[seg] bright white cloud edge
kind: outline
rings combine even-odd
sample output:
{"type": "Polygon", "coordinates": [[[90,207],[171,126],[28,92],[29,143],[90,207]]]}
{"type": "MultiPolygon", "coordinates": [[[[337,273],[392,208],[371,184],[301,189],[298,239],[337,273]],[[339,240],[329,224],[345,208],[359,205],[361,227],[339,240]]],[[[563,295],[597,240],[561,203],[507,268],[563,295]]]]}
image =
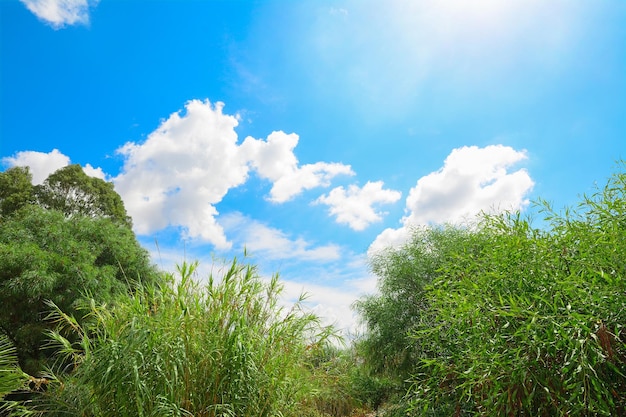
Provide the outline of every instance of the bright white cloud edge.
{"type": "Polygon", "coordinates": [[[216,206],[230,190],[245,183],[251,172],[256,172],[261,178],[269,180],[273,184],[268,199],[276,203],[284,203],[296,197],[305,190],[329,186],[332,179],[338,175],[354,175],[350,166],[338,163],[319,162],[301,165],[293,152],[300,138],[294,133],[288,134],[281,131],[272,132],[265,140],[248,137],[239,145],[236,130],[239,117],[223,113],[223,102],[212,105],[209,101],[192,100],[186,103],[184,111],[173,112],[143,143],[128,142],[117,151],[124,157],[124,165],[120,174],[113,178],[116,188],[124,200],[127,210],[133,219],[137,233],[145,235],[170,226],[181,227],[185,238],[198,239],[213,244],[217,249],[226,250],[232,246],[217,219],[219,213],[216,206]]]}
{"type": "Polygon", "coordinates": [[[410,235],[411,228],[415,226],[438,224],[461,224],[472,220],[481,213],[493,213],[522,210],[529,204],[527,196],[535,184],[525,168],[510,172],[510,168],[527,158],[527,151],[518,151],[505,145],[491,145],[483,148],[468,146],[454,149],[446,159],[442,168],[419,179],[416,184],[410,191],[406,201],[406,214],[401,220],[401,227],[395,229],[389,228],[383,231],[370,246],[368,252],[372,254],[388,247],[396,247],[406,242],[410,235]]]}
{"type": "Polygon", "coordinates": [[[70,164],[70,158],[62,153],[57,149],[54,149],[48,153],[33,151],[22,151],[15,154],[15,156],[2,158],[2,164],[10,167],[21,166],[29,166],[32,177],[32,181],[34,185],[42,184],[46,178],[57,170],[70,164]]]}
{"type": "Polygon", "coordinates": [[[369,180],[362,188],[355,185],[351,185],[346,189],[341,186],[333,189],[327,194],[321,196],[314,202],[329,206],[328,210],[330,215],[335,217],[338,223],[342,224],[346,224],[352,229],[356,231],[363,230],[373,223],[382,221],[384,213],[375,210],[374,205],[395,203],[402,197],[399,191],[384,189],[382,181],[371,182],[369,180]]]}
{"type": "Polygon", "coordinates": [[[40,19],[46,22],[56,29],[62,28],[68,25],[85,24],[89,24],[89,7],[97,4],[99,0],[20,0],[32,13],[40,19]]]}

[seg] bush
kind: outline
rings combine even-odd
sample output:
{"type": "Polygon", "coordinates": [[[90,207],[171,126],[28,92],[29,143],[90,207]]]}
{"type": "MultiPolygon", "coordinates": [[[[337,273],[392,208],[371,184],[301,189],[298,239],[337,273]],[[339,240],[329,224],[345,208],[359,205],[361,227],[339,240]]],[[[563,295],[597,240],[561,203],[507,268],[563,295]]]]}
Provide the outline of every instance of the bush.
{"type": "Polygon", "coordinates": [[[478,253],[470,256],[466,244],[459,247],[458,254],[443,266],[429,289],[429,299],[436,325],[421,328],[412,334],[417,343],[430,343],[435,354],[424,358],[411,390],[413,410],[439,415],[442,410],[483,415],[623,415],[626,411],[626,346],[624,328],[626,316],[626,174],[618,174],[611,178],[606,187],[591,198],[586,197],[577,210],[558,215],[546,205],[548,227],[542,230],[531,228],[528,221],[514,215],[485,217],[477,232],[490,240],[478,253]]]}

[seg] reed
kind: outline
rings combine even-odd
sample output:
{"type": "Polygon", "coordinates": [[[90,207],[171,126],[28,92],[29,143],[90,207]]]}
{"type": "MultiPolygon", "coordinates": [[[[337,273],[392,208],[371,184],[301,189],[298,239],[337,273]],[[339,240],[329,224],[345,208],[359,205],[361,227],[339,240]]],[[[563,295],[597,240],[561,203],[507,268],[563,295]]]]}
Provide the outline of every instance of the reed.
{"type": "Polygon", "coordinates": [[[106,416],[256,416],[296,416],[315,390],[315,379],[309,361],[315,350],[323,348],[334,330],[321,326],[318,318],[304,310],[301,299],[288,310],[281,306],[280,297],[282,287],[276,275],[268,281],[261,278],[253,266],[240,264],[235,259],[222,276],[211,276],[203,283],[194,278],[198,263],[184,263],[160,287],[143,287],[111,306],[89,306],[89,324],[80,327],[56,308],[51,316],[59,325],[50,335],[61,354],[56,372],[48,376],[55,382],[34,408],[39,413],[49,415],[106,416]]]}

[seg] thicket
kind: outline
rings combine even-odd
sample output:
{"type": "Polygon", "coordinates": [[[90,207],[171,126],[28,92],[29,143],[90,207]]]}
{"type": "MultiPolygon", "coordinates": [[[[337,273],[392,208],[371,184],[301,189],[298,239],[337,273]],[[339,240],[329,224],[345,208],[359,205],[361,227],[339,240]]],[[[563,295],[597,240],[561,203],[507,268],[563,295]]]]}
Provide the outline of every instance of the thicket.
{"type": "Polygon", "coordinates": [[[372,259],[372,268],[380,277],[380,293],[360,301],[357,306],[369,330],[360,343],[371,376],[388,376],[403,394],[397,415],[409,415],[559,416],[626,415],[626,225],[626,173],[617,173],[592,196],[585,196],[576,208],[557,213],[545,202],[540,202],[544,222],[541,228],[532,227],[531,222],[518,214],[486,215],[476,224],[463,227],[444,226],[416,229],[409,243],[401,248],[380,253],[372,259]]]}
{"type": "Polygon", "coordinates": [[[57,330],[48,334],[56,343],[59,353],[56,371],[48,375],[49,384],[46,391],[34,399],[29,406],[29,412],[35,415],[132,416],[301,416],[306,402],[315,397],[315,390],[320,384],[310,367],[313,356],[327,345],[333,330],[321,326],[317,317],[304,311],[299,302],[288,308],[281,306],[280,293],[282,288],[276,275],[269,281],[262,280],[252,266],[234,263],[219,277],[210,276],[206,285],[201,285],[194,275],[196,264],[184,264],[159,287],[143,287],[111,306],[92,304],[86,321],[81,325],[53,305],[52,317],[58,325],[57,330]],[[67,338],[67,334],[79,334],[74,344],[67,338]]]}
{"type": "Polygon", "coordinates": [[[303,309],[301,300],[287,309],[280,297],[282,288],[276,275],[269,282],[258,275],[254,266],[235,262],[215,276],[196,277],[196,264],[182,264],[175,275],[158,272],[149,262],[147,252],[138,245],[122,203],[109,182],[87,177],[77,165],[56,171],[40,186],[33,186],[28,168],[13,168],[0,174],[0,333],[0,414],[23,415],[142,416],[339,416],[349,414],[358,404],[351,395],[347,374],[352,358],[334,346],[339,339],[332,328],[320,326],[319,318],[303,309]]]}
{"type": "Polygon", "coordinates": [[[128,242],[135,242],[123,212],[104,216],[99,203],[74,190],[66,193],[68,205],[43,205],[36,192],[25,190],[24,170],[0,176],[0,296],[4,297],[0,321],[0,397],[27,383],[46,387],[25,402],[0,402],[0,411],[19,415],[148,416],[302,416],[306,417],[364,415],[364,409],[377,409],[386,416],[567,416],[626,415],[626,173],[618,172],[591,196],[584,196],[577,207],[557,212],[546,202],[539,202],[540,228],[517,213],[484,216],[472,225],[416,228],[406,245],[379,253],[371,259],[371,270],[379,276],[379,292],[355,303],[368,330],[347,349],[330,342],[335,332],[303,308],[302,301],[284,307],[277,275],[266,281],[253,267],[236,261],[210,277],[195,277],[196,264],[181,264],[177,274],[156,274],[145,262],[145,252],[128,250],[128,242]],[[24,347],[15,342],[18,328],[35,325],[39,344],[45,339],[55,359],[41,379],[23,373],[16,361],[24,347]],[[22,327],[15,325],[21,305],[30,306],[22,327]]]}

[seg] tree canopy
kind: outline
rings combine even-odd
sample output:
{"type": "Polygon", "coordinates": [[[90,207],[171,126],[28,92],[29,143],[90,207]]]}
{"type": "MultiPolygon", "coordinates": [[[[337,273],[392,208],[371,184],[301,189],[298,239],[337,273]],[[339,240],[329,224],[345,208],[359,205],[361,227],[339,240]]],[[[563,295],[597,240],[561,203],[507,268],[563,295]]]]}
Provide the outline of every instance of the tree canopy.
{"type": "Polygon", "coordinates": [[[127,214],[121,197],[114,191],[113,184],[104,180],[86,175],[80,165],[74,164],[61,168],[49,176],[42,185],[36,187],[35,191],[40,204],[48,209],[62,212],[69,216],[77,214],[94,217],[108,217],[132,227],[132,223],[130,218],[127,214]]]}
{"type": "Polygon", "coordinates": [[[157,279],[158,273],[150,262],[148,253],[138,243],[133,233],[121,199],[110,184],[100,179],[87,177],[79,166],[73,165],[59,170],[48,177],[42,186],[33,186],[28,168],[17,167],[0,174],[0,290],[0,331],[8,336],[16,347],[24,370],[33,374],[40,370],[49,354],[43,350],[44,330],[50,326],[45,319],[48,311],[45,301],[50,300],[68,313],[76,313],[78,305],[88,296],[100,301],[111,300],[114,294],[132,289],[134,281],[149,282],[157,279]]]}
{"type": "Polygon", "coordinates": [[[32,177],[28,167],[13,167],[4,172],[0,172],[0,218],[8,215],[27,204],[31,204],[35,202],[35,190],[32,184],[32,177]]]}

